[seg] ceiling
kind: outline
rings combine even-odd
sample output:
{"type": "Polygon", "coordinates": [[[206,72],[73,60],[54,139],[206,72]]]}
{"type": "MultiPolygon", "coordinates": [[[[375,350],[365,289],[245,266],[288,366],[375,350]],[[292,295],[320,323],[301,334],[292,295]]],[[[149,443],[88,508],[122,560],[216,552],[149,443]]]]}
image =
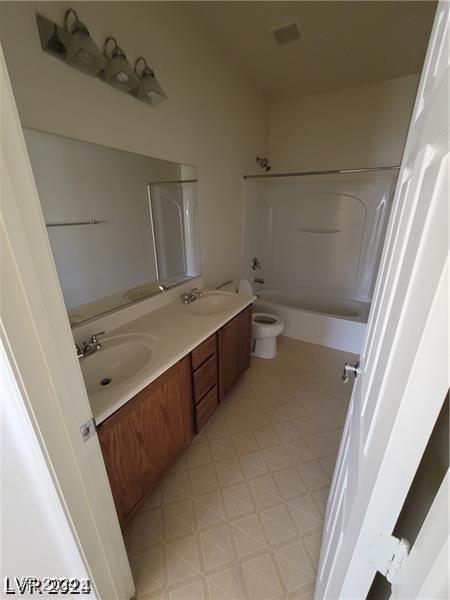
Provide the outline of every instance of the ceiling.
{"type": "Polygon", "coordinates": [[[284,1],[251,2],[243,1],[191,2],[197,17],[209,30],[223,50],[242,66],[249,78],[272,100],[288,99],[417,73],[421,70],[436,6],[435,1],[315,1],[284,1]],[[300,39],[281,46],[277,44],[272,30],[295,21],[300,31],[300,39]]]}

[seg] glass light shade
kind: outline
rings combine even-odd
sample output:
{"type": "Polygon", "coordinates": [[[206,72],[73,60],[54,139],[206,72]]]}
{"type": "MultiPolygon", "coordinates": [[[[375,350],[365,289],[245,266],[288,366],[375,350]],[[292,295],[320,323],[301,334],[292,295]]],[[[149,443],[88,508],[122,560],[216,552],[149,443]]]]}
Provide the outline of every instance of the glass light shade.
{"type": "Polygon", "coordinates": [[[78,28],[77,23],[72,32],[69,33],[68,37],[66,62],[72,66],[87,74],[96,75],[106,67],[107,60],[103,54],[98,48],[90,36],[88,31],[81,23],[78,28]]]}
{"type": "Polygon", "coordinates": [[[151,105],[155,105],[163,101],[167,98],[160,84],[150,69],[144,69],[143,76],[140,81],[137,93],[137,98],[151,105]]]}
{"type": "Polygon", "coordinates": [[[120,53],[114,53],[104,70],[104,78],[106,82],[121,90],[121,91],[128,92],[134,91],[139,85],[139,80],[133,71],[131,66],[124,55],[120,53]]]}

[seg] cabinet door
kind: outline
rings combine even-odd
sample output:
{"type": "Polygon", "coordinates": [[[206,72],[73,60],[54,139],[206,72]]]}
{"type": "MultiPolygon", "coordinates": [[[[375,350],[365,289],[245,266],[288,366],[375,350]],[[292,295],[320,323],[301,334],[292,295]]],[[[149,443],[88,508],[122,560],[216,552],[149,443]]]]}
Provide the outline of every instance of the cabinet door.
{"type": "Polygon", "coordinates": [[[170,465],[192,439],[193,421],[192,394],[190,379],[186,375],[186,360],[184,359],[160,377],[98,427],[98,435],[116,507],[121,525],[124,525],[146,494],[153,488],[170,465]]]}
{"type": "Polygon", "coordinates": [[[239,328],[236,317],[219,330],[219,402],[223,399],[225,391],[230,387],[237,377],[237,359],[238,337],[239,328]]]}
{"type": "Polygon", "coordinates": [[[252,309],[250,305],[236,317],[238,324],[238,337],[237,360],[238,361],[237,370],[239,374],[250,365],[252,334],[252,309]]]}
{"type": "Polygon", "coordinates": [[[219,332],[219,399],[221,400],[225,392],[233,383],[242,371],[246,369],[250,363],[251,337],[252,311],[250,306],[245,309],[222,328],[219,332]]]}

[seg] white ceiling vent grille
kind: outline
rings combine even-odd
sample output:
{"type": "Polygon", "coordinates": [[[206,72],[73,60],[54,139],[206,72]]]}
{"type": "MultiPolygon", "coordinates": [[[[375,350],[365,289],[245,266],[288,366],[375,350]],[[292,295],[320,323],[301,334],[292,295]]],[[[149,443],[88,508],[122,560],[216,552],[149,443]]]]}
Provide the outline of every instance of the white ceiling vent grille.
{"type": "Polygon", "coordinates": [[[283,45],[296,40],[300,38],[300,33],[298,27],[296,23],[292,23],[273,30],[273,33],[279,45],[283,45]]]}

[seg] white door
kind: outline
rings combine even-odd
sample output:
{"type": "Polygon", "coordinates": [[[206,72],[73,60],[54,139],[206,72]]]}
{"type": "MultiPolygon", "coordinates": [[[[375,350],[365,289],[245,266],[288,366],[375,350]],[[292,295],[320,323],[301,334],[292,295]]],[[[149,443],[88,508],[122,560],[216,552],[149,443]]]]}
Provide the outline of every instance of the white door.
{"type": "Polygon", "coordinates": [[[445,397],[448,386],[447,341],[447,271],[448,249],[447,227],[448,167],[448,94],[449,72],[448,37],[449,2],[441,2],[438,7],[411,123],[395,196],[365,340],[329,497],[316,589],[316,598],[363,599],[367,594],[377,570],[385,574],[388,568],[388,559],[397,542],[391,534],[445,397]]]}

